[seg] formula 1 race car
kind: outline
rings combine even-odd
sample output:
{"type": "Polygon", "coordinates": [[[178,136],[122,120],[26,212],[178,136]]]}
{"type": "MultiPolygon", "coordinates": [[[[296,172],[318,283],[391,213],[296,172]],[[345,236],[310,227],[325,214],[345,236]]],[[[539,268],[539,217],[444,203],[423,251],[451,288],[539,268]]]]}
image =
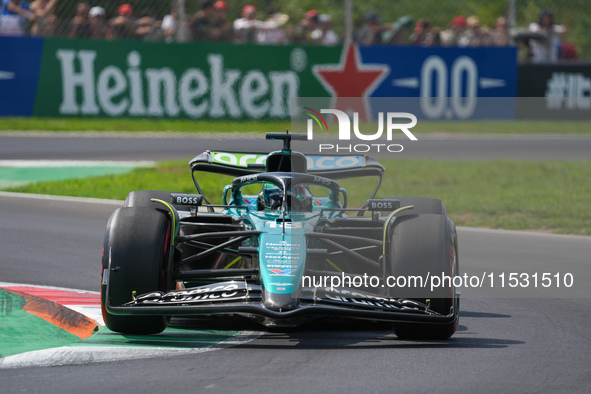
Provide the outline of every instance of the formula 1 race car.
{"type": "Polygon", "coordinates": [[[190,161],[191,174],[197,190],[196,194],[144,190],[130,192],[123,207],[111,214],[104,239],[101,296],[103,317],[108,328],[120,333],[149,334],[164,331],[171,316],[238,315],[250,318],[266,326],[296,326],[312,319],[335,317],[392,322],[397,337],[411,339],[447,339],[456,331],[459,314],[459,291],[451,281],[429,281],[436,275],[451,278],[458,275],[457,238],[455,227],[440,200],[422,197],[376,198],[385,168],[375,160],[363,155],[336,156],[306,155],[291,150],[291,141],[307,139],[303,134],[267,133],[267,139],[283,140],[283,149],[270,153],[204,152],[190,161]],[[379,181],[362,207],[348,208],[347,193],[337,181],[359,177],[375,177],[379,181]],[[203,193],[196,175],[200,171],[236,177],[223,190],[222,204],[212,205],[203,193]]]}

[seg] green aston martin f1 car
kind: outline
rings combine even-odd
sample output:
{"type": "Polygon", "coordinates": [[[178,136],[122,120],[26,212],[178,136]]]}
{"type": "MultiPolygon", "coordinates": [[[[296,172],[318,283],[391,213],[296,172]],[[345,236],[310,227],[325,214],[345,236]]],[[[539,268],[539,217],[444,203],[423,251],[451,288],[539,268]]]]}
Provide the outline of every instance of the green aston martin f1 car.
{"type": "Polygon", "coordinates": [[[267,139],[282,140],[283,149],[269,153],[225,152],[206,151],[190,161],[191,174],[197,190],[195,194],[143,190],[130,193],[123,207],[116,210],[109,220],[105,237],[102,262],[102,309],[105,323],[111,330],[124,333],[149,334],[164,331],[171,316],[241,315],[267,326],[296,326],[313,319],[338,317],[392,322],[397,337],[411,339],[446,339],[456,331],[459,313],[459,291],[448,278],[459,275],[457,237],[454,224],[447,216],[445,207],[440,200],[422,197],[398,197],[376,198],[385,168],[377,161],[362,155],[331,156],[302,154],[291,150],[292,141],[305,139],[306,135],[269,133],[267,139]],[[373,176],[379,181],[362,206],[347,207],[347,191],[340,186],[339,180],[373,176]],[[199,186],[199,175],[202,171],[235,177],[223,190],[221,204],[211,204],[199,186]],[[434,276],[445,280],[431,281],[434,276]]]}

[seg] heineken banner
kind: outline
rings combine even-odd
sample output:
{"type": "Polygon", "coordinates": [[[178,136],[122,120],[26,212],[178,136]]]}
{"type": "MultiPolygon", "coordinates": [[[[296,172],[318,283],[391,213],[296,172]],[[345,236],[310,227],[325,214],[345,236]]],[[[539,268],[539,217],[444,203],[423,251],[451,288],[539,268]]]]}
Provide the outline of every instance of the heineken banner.
{"type": "MultiPolygon", "coordinates": [[[[7,56],[0,57],[0,116],[40,116],[55,117],[72,116],[177,118],[194,119],[290,119],[290,99],[294,97],[358,97],[365,100],[374,97],[515,97],[517,70],[515,48],[438,48],[378,46],[370,47],[272,46],[194,43],[180,44],[54,39],[0,38],[0,51],[7,56]]],[[[497,114],[472,100],[463,106],[445,108],[429,102],[417,110],[417,116],[431,119],[468,119],[474,117],[507,117],[506,109],[497,114]]]]}

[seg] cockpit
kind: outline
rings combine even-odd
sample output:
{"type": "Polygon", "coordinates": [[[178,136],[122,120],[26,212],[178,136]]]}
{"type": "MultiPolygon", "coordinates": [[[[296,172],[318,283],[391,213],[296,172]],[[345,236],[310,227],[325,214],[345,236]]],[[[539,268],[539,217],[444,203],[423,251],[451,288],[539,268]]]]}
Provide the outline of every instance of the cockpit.
{"type": "Polygon", "coordinates": [[[285,202],[287,211],[298,212],[312,212],[313,210],[314,203],[313,199],[314,197],[308,188],[302,184],[298,184],[288,189],[285,194],[286,198],[284,202],[284,194],[282,190],[272,185],[264,185],[258,196],[257,203],[257,210],[261,211],[266,210],[274,211],[275,210],[281,210],[285,202]]]}

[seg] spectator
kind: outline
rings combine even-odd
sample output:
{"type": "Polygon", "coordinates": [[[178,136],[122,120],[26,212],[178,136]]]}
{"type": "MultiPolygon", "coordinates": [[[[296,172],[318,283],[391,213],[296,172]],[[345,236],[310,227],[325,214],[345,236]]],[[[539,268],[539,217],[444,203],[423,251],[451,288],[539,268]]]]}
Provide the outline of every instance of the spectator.
{"type": "Polygon", "coordinates": [[[560,53],[559,58],[562,60],[578,60],[579,58],[578,52],[576,47],[575,45],[571,43],[563,42],[560,49],[560,53]]]}
{"type": "Polygon", "coordinates": [[[126,3],[121,5],[118,10],[118,16],[112,19],[109,23],[112,33],[114,38],[125,38],[127,39],[136,38],[136,34],[135,29],[136,25],[135,21],[133,17],[133,7],[129,4],[126,3]]]}
{"type": "Polygon", "coordinates": [[[365,21],[364,25],[357,30],[355,36],[355,41],[360,44],[367,45],[372,45],[379,44],[383,43],[382,38],[382,33],[389,29],[385,26],[382,26],[381,21],[377,13],[373,12],[366,13],[365,21]]]}
{"type": "Polygon", "coordinates": [[[161,41],[165,38],[161,27],[162,22],[155,19],[157,18],[150,15],[145,15],[137,20],[135,23],[135,38],[141,39],[145,41],[161,41]]]}
{"type": "Polygon", "coordinates": [[[441,34],[441,28],[437,27],[432,27],[426,36],[424,41],[423,44],[425,46],[440,46],[442,45],[441,34]]]}
{"type": "Polygon", "coordinates": [[[318,26],[318,12],[315,10],[310,10],[305,13],[305,18],[300,21],[300,22],[288,35],[293,43],[302,44],[311,43],[313,42],[311,34],[318,26]]]}
{"type": "Polygon", "coordinates": [[[498,46],[504,46],[509,44],[509,39],[508,34],[507,23],[506,18],[501,16],[496,20],[494,32],[492,34],[493,43],[498,46]]]}
{"type": "Polygon", "coordinates": [[[400,18],[391,24],[385,26],[386,30],[383,31],[381,38],[383,43],[392,44],[405,44],[407,41],[408,31],[412,28],[413,20],[409,14],[400,18]]]}
{"type": "Polygon", "coordinates": [[[411,44],[416,45],[424,45],[428,39],[431,33],[431,23],[420,18],[417,22],[412,34],[411,35],[410,40],[411,44]]]}
{"type": "Polygon", "coordinates": [[[532,53],[532,62],[536,63],[545,62],[554,62],[558,60],[561,43],[560,36],[566,34],[567,30],[564,26],[554,24],[554,19],[552,9],[545,9],[540,15],[538,23],[531,23],[528,29],[532,32],[541,34],[544,39],[534,39],[530,40],[530,45],[532,53]]]}
{"type": "Polygon", "coordinates": [[[70,22],[68,28],[68,37],[73,38],[86,38],[90,37],[89,23],[88,16],[89,8],[88,4],[84,2],[80,2],[77,6],[75,15],[70,22]]]}
{"type": "Polygon", "coordinates": [[[466,27],[466,18],[460,15],[455,17],[449,25],[449,28],[441,32],[441,40],[443,45],[452,46],[458,45],[458,41],[460,37],[464,34],[466,27]]]}
{"type": "Polygon", "coordinates": [[[105,11],[102,7],[96,6],[89,9],[89,17],[90,37],[94,39],[112,39],[113,35],[109,27],[106,23],[105,11]]]}
{"type": "Polygon", "coordinates": [[[263,44],[286,44],[288,41],[286,33],[282,27],[289,19],[288,15],[272,11],[271,11],[266,21],[261,23],[258,28],[257,38],[257,42],[263,44]]]}
{"type": "Polygon", "coordinates": [[[31,35],[49,37],[55,35],[56,17],[54,11],[57,0],[35,0],[30,7],[31,11],[35,14],[36,18],[31,29],[31,35]]]}
{"type": "Polygon", "coordinates": [[[227,11],[228,9],[226,1],[220,0],[214,3],[214,21],[211,36],[212,41],[231,41],[232,37],[232,24],[227,18],[227,11]]]}
{"type": "Polygon", "coordinates": [[[410,38],[412,45],[431,46],[437,46],[441,45],[441,29],[437,27],[433,28],[432,29],[430,21],[418,20],[415,28],[410,38]]]}
{"type": "Polygon", "coordinates": [[[467,30],[459,37],[458,42],[458,46],[485,46],[492,45],[493,41],[492,36],[490,32],[486,27],[482,27],[479,19],[477,15],[473,15],[467,18],[467,30]]]}
{"type": "Polygon", "coordinates": [[[3,0],[0,16],[0,35],[13,36],[23,36],[29,23],[36,19],[35,13],[31,11],[29,5],[26,1],[16,0],[3,0]]]}
{"type": "Polygon", "coordinates": [[[177,33],[178,23],[178,13],[177,8],[173,6],[171,10],[170,14],[165,15],[162,21],[161,28],[163,32],[165,42],[174,42],[177,33]]]}
{"type": "Polygon", "coordinates": [[[335,32],[331,28],[331,20],[330,15],[322,14],[318,16],[318,28],[311,33],[311,37],[313,41],[319,44],[324,45],[330,46],[338,44],[339,38],[335,32]]]}
{"type": "Polygon", "coordinates": [[[259,29],[267,26],[262,22],[255,19],[255,17],[257,10],[255,6],[251,5],[245,5],[242,9],[241,18],[235,20],[233,24],[234,34],[234,41],[239,43],[254,42],[257,40],[257,34],[259,29]]]}
{"type": "Polygon", "coordinates": [[[200,10],[192,19],[189,23],[189,27],[191,34],[191,40],[196,41],[210,41],[211,37],[212,29],[214,25],[214,2],[211,0],[203,0],[200,6],[200,10]]]}

